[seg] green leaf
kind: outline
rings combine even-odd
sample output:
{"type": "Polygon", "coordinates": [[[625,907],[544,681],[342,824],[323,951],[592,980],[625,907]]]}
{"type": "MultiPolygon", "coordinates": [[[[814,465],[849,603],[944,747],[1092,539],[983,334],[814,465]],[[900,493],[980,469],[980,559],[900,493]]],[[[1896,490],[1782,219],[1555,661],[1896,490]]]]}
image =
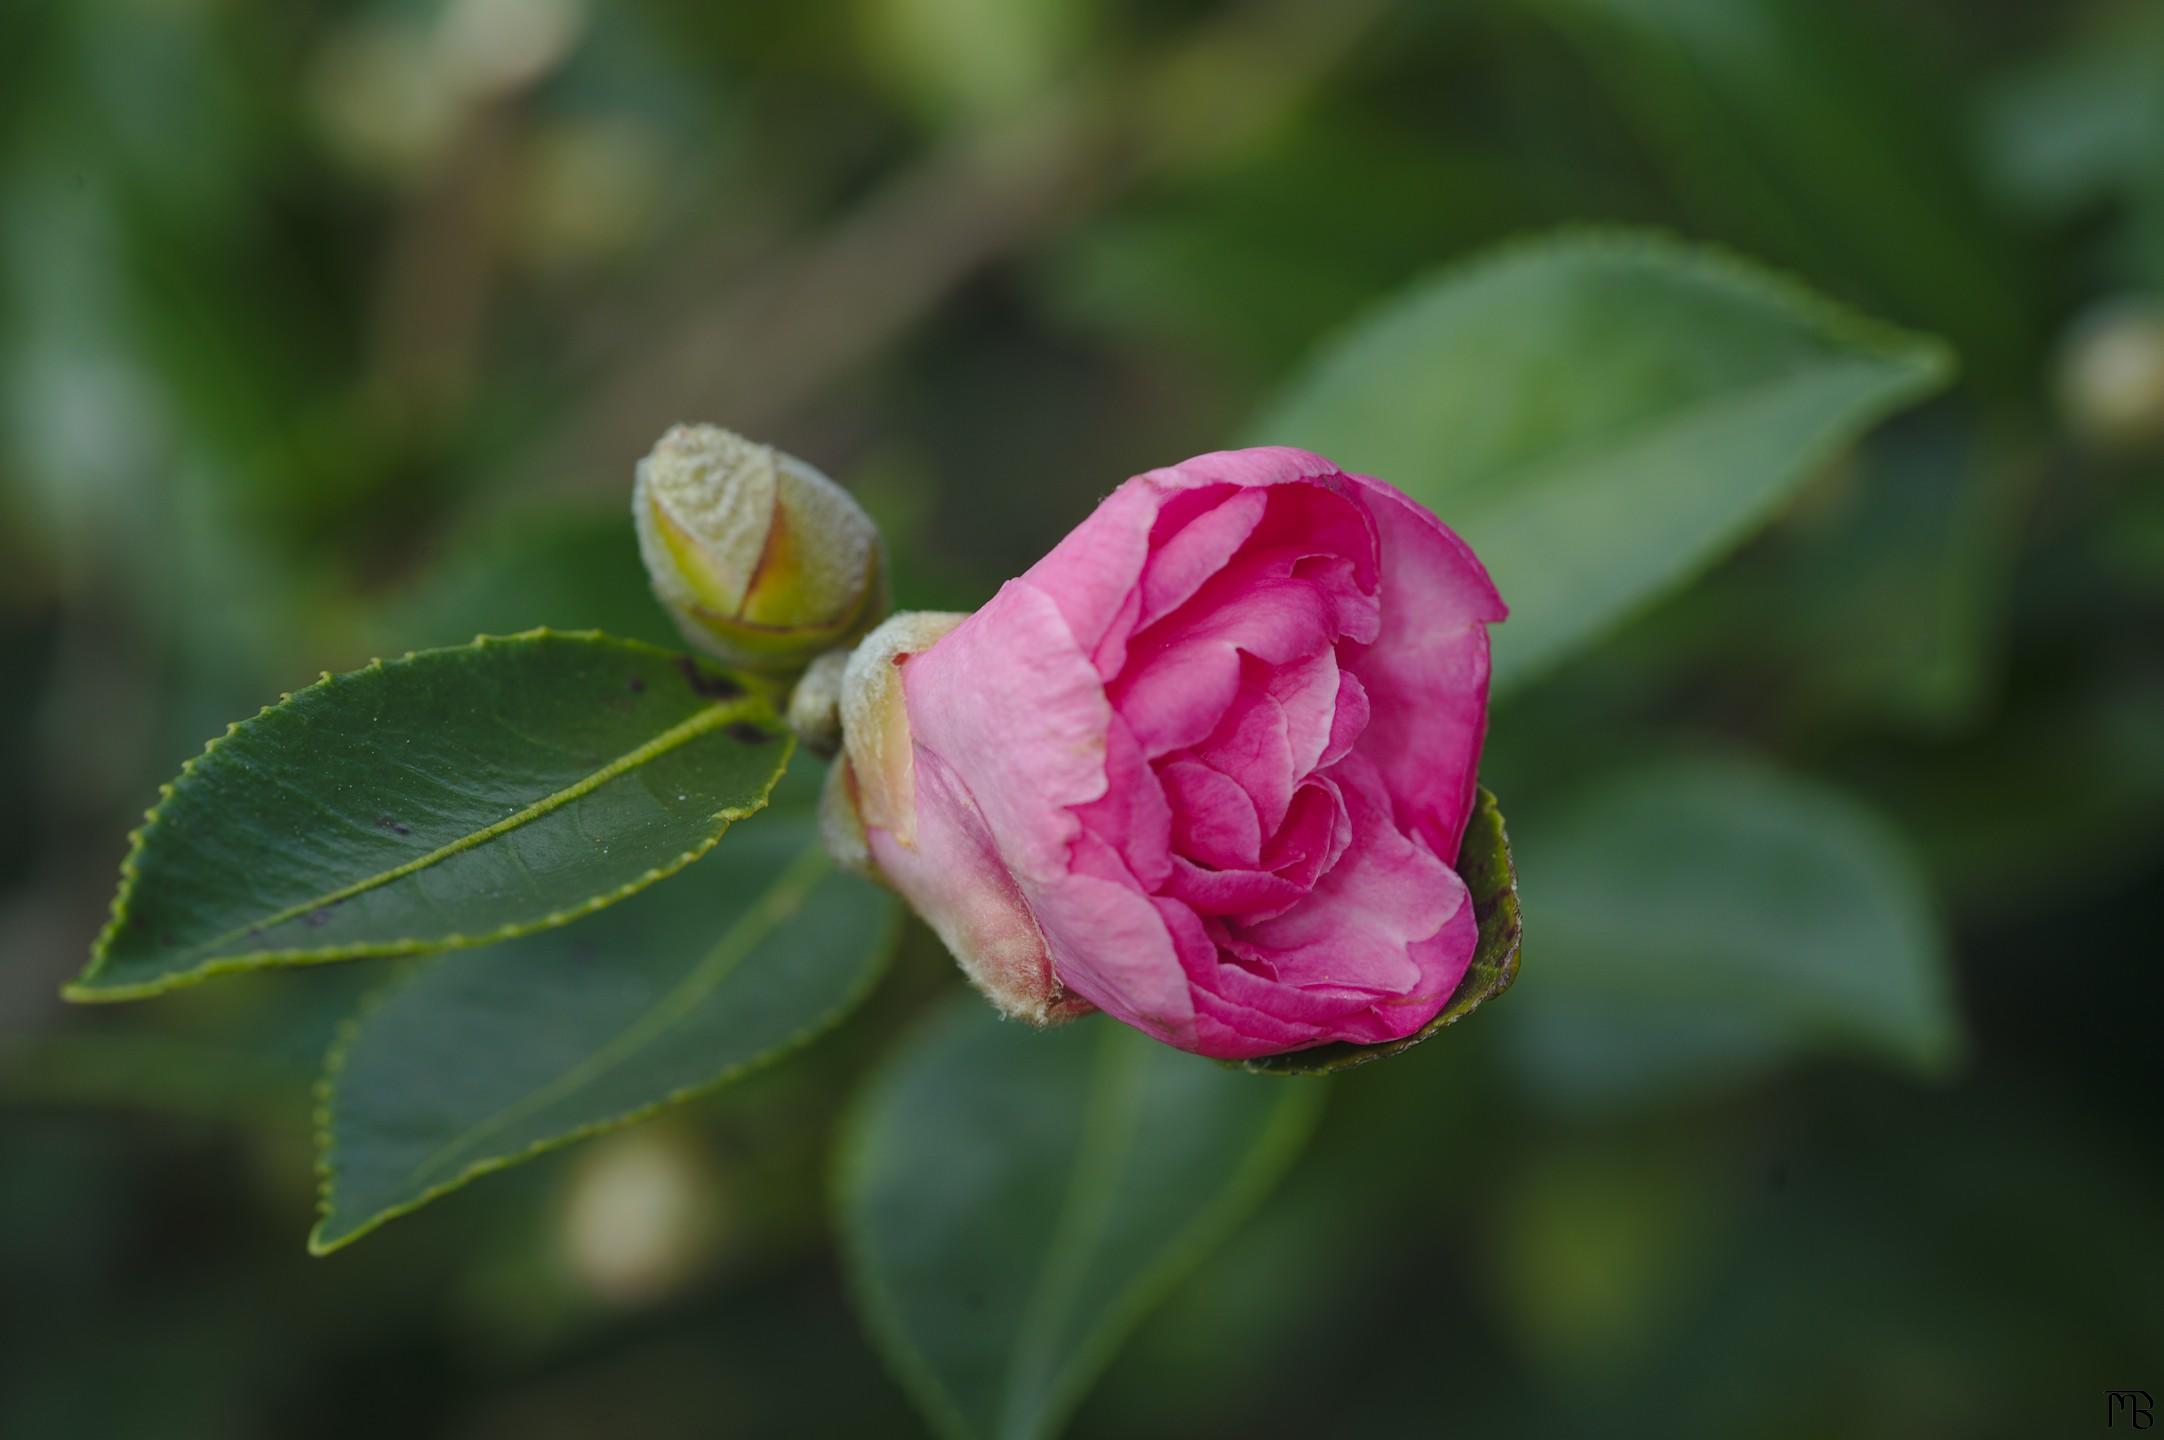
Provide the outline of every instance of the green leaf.
{"type": "Polygon", "coordinates": [[[1938,71],[1932,41],[1893,7],[1870,0],[1532,0],[1530,5],[1581,53],[1594,81],[1612,97],[1623,125],[1663,172],[1691,230],[1799,270],[1849,298],[1951,338],[1976,377],[1996,385],[2004,398],[2026,400],[2032,377],[2037,272],[1998,207],[1986,202],[1957,81],[1938,71]]]}
{"type": "Polygon", "coordinates": [[[135,999],[230,971],[485,944],[567,921],[633,893],[705,854],[734,820],[760,809],[793,747],[764,690],[665,651],[592,633],[535,632],[412,655],[320,681],[233,727],[184,768],[132,839],[112,917],[70,999],[135,999]]]}
{"type": "Polygon", "coordinates": [[[939,1429],[952,1436],[1015,1439],[1053,1434],[1139,1318],[1260,1200],[1310,1133],[1322,1087],[1276,1085],[1170,1049],[1110,1020],[1092,1018],[1046,1033],[1007,1023],[972,996],[919,1037],[871,1087],[844,1139],[838,1182],[841,1232],[859,1304],[894,1368],[939,1429]]]}
{"type": "Polygon", "coordinates": [[[1730,1080],[1804,1053],[1867,1055],[1930,1074],[1948,1069],[1961,1046],[1945,943],[1928,885],[1906,843],[1874,815],[1841,793],[1743,760],[1661,761],[1598,785],[1552,822],[1528,827],[1525,844],[1540,924],[1540,981],[1509,1007],[1508,1037],[1530,1083],[1559,1098],[1611,1101],[1730,1080]]]}
{"type": "Polygon", "coordinates": [[[1944,384],[1950,364],[1936,343],[1855,317],[1764,271],[1718,254],[1649,237],[1580,233],[1519,245],[1416,286],[1332,344],[1269,410],[1255,438],[1307,447],[1396,484],[1455,528],[1484,560],[1513,615],[1494,635],[1494,684],[1499,694],[1553,665],[1646,602],[1695,574],[1762,525],[1805,476],[1881,417],[1944,384]]]}
{"type": "Polygon", "coordinates": [[[810,805],[793,803],[732,841],[723,856],[588,923],[518,939],[480,953],[437,956],[389,988],[351,1027],[331,1056],[319,1134],[324,1209],[310,1248],[323,1254],[479,1176],[711,1090],[793,1050],[836,1022],[865,996],[891,945],[899,908],[884,891],[834,870],[818,850],[810,805]]]}
{"type": "Polygon", "coordinates": [[[1456,868],[1466,884],[1479,923],[1478,940],[1473,960],[1446,1006],[1420,1030],[1394,1041],[1372,1045],[1338,1044],[1241,1062],[1241,1067],[1255,1072],[1294,1075],[1322,1075],[1394,1056],[1426,1041],[1509,988],[1517,976],[1522,928],[1516,875],[1510,844],[1494,795],[1482,787],[1461,847],[1456,868]]]}

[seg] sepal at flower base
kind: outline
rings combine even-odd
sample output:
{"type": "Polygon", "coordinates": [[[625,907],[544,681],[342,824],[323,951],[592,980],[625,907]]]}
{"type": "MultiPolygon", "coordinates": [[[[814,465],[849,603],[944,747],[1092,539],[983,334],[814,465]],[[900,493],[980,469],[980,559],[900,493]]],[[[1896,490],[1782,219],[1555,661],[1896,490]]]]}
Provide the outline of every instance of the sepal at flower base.
{"type": "Polygon", "coordinates": [[[822,836],[837,863],[872,876],[902,893],[941,938],[973,984],[1005,1014],[1040,1026],[1061,1023],[1095,1008],[1058,981],[1032,911],[1005,866],[978,810],[935,756],[920,768],[902,681],[904,667],[969,617],[953,613],[903,612],[872,631],[853,653],[844,671],[841,704],[844,749],[829,779],[822,807],[822,836]]]}

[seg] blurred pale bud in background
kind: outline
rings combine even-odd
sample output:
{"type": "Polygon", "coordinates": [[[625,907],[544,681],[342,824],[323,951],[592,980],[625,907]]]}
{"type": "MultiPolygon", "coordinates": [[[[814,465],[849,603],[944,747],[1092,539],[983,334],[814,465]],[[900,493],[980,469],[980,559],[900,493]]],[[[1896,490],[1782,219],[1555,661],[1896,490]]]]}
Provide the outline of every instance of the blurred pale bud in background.
{"type": "Polygon", "coordinates": [[[405,181],[427,170],[455,130],[461,109],[458,97],[441,83],[426,26],[404,18],[365,16],[335,30],[314,55],[304,92],[315,124],[328,148],[350,168],[391,181],[405,181]]]}
{"type": "Polygon", "coordinates": [[[328,149],[351,169],[399,184],[429,173],[447,152],[466,119],[485,103],[533,85],[560,66],[575,49],[587,26],[585,0],[449,0],[431,14],[364,13],[332,29],[313,57],[303,86],[304,101],[328,149]]]}
{"type": "Polygon", "coordinates": [[[666,188],[665,159],[657,133],[640,122],[614,118],[576,118],[547,123],[535,129],[522,159],[516,221],[508,238],[522,263],[545,275],[570,270],[616,257],[633,248],[649,233],[666,188]]]}
{"type": "Polygon", "coordinates": [[[2164,450],[2164,300],[2140,297],[2112,299],[2086,313],[2072,328],[2061,350],[2057,383],[2060,408],[2068,428],[2086,445],[2110,453],[2164,450]]]}
{"type": "Polygon", "coordinates": [[[633,507],[642,552],[655,592],[690,642],[735,665],[778,673],[800,669],[824,652],[850,643],[882,619],[887,607],[886,565],[876,527],[845,491],[803,461],[713,425],[673,427],[637,467],[633,507]]]}
{"type": "Polygon", "coordinates": [[[1094,12],[1086,0],[859,0],[859,21],[853,31],[874,73],[932,118],[946,120],[994,115],[1041,96],[1080,57],[1093,52],[1094,12]]]}
{"type": "Polygon", "coordinates": [[[694,1280],[719,1252],[724,1233],[721,1178],[695,1133],[678,1123],[654,1120],[602,1138],[583,1148],[568,1178],[563,1200],[561,1238],[563,1259],[577,1280],[595,1295],[616,1305],[635,1306],[662,1299],[694,1280]]]}
{"type": "Polygon", "coordinates": [[[466,94],[487,96],[526,87],[553,71],[574,50],[585,29],[588,15],[583,0],[448,0],[436,34],[437,58],[448,81],[466,94]]]}

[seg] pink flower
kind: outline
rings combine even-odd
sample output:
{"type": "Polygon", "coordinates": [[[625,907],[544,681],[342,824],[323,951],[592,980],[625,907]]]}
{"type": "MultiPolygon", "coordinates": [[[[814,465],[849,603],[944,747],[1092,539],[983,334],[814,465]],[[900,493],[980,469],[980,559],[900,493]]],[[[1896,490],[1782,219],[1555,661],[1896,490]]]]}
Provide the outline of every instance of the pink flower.
{"type": "Polygon", "coordinates": [[[829,841],[881,875],[934,926],[980,989],[1009,1014],[1047,1024],[1096,1007],[1178,1048],[1225,1059],[1406,1036],[1435,1016],[1459,982],[1476,947],[1476,918],[1453,866],[1474,798],[1489,673],[1488,625],[1507,613],[1478,559],[1454,533],[1391,486],[1290,448],[1213,453],[1130,479],[1039,563],[970,617],[898,615],[852,656],[843,685],[847,752],[833,779],[829,841]]]}

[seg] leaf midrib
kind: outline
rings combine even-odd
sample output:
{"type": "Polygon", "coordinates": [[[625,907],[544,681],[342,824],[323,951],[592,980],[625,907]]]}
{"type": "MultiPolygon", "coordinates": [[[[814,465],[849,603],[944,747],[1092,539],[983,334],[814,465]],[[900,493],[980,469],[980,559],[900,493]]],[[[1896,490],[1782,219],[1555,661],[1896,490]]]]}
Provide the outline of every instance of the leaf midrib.
{"type": "Polygon", "coordinates": [[[1075,1289],[1089,1265],[1109,1217],[1140,1120],[1142,1054],[1107,1030],[1092,1065],[1092,1090],[1083,1121],[1082,1138],[1043,1268],[1024,1310],[1006,1380],[996,1435],[1034,1436],[1058,1366],[1060,1330],[1068,1318],[1075,1289]]]}
{"type": "Polygon", "coordinates": [[[1573,440],[1455,477],[1437,490],[1435,500],[1452,505],[1458,530],[1477,529],[1484,520],[1522,504],[1528,492],[1541,491],[1580,475],[1586,462],[1657,445],[1669,431],[1703,425],[1727,408],[1753,405],[1807,380],[1818,380],[1850,370],[1881,370],[1897,394],[1929,383],[1939,371],[1927,351],[1911,354],[1884,352],[1821,355],[1769,375],[1661,409],[1634,416],[1573,440]]]}
{"type": "MultiPolygon", "coordinates": [[[[763,701],[747,698],[705,707],[582,778],[481,829],[467,833],[423,855],[339,889],[293,904],[265,917],[172,953],[167,963],[175,968],[219,955],[233,942],[259,935],[298,918],[390,884],[539,819],[721,726],[750,718],[765,708],[763,701]]],[[[105,970],[111,950],[102,944],[90,969],[74,988],[98,988],[92,983],[105,970]]]]}
{"type": "MultiPolygon", "coordinates": [[[[1810,379],[1824,382],[1853,372],[1870,383],[1844,396],[1841,408],[1818,421],[1808,441],[1796,448],[1795,461],[1728,518],[1728,529],[1749,525],[1751,516],[1772,514],[1789,495],[1797,477],[1821,462],[1852,424],[1885,414],[1931,390],[1943,372],[1925,356],[1907,358],[1885,355],[1847,356],[1841,364],[1795,369],[1722,394],[1722,404],[1696,403],[1621,429],[1601,447],[1571,447],[1511,476],[1508,491],[1465,507],[1472,512],[1459,527],[1472,540],[1493,522],[1508,524],[1514,510],[1546,498],[1581,476],[1587,463],[1624,455],[1640,454],[1665,442],[1673,431],[1720,424],[1720,411],[1768,404],[1810,379]]],[[[1586,641],[1584,633],[1562,639],[1534,630],[1535,639],[1513,639],[1494,664],[1490,685],[1495,696],[1507,695],[1557,663],[1586,641]]],[[[1604,622],[1608,627],[1661,593],[1678,588],[1722,553],[1717,544],[1604,622]]],[[[1479,543],[1492,548],[1494,535],[1479,543]]],[[[1489,471],[1489,479],[1510,472],[1489,471]]]]}

